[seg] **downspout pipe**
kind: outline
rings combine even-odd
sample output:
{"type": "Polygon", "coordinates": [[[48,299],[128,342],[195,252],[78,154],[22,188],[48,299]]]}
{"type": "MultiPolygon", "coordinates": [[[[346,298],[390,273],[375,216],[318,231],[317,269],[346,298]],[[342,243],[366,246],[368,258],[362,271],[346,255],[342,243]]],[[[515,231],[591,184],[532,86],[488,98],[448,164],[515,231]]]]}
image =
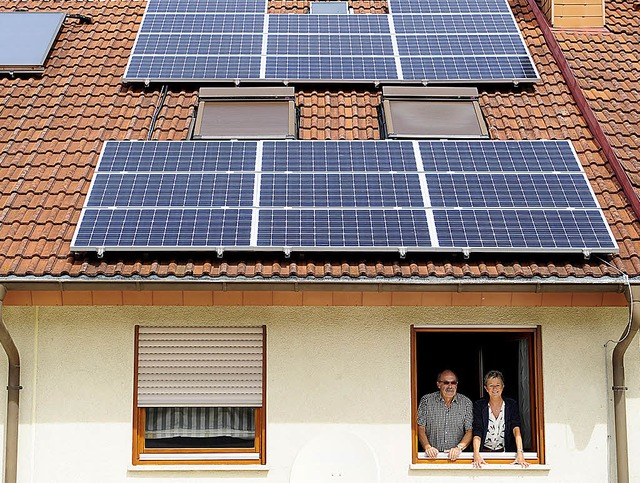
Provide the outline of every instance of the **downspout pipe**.
{"type": "Polygon", "coordinates": [[[20,385],[20,359],[18,350],[4,322],[2,315],[2,305],[7,291],[5,286],[0,285],[0,342],[6,353],[8,358],[8,385],[7,414],[5,438],[5,460],[4,483],[16,483],[17,475],[18,428],[19,424],[19,392],[22,388],[20,385]]]}
{"type": "Polygon", "coordinates": [[[630,324],[625,330],[615,347],[612,355],[613,377],[614,413],[614,420],[616,449],[617,483],[629,483],[628,447],[627,426],[626,395],[624,357],[627,350],[640,328],[640,287],[632,286],[630,290],[631,313],[630,324]]]}

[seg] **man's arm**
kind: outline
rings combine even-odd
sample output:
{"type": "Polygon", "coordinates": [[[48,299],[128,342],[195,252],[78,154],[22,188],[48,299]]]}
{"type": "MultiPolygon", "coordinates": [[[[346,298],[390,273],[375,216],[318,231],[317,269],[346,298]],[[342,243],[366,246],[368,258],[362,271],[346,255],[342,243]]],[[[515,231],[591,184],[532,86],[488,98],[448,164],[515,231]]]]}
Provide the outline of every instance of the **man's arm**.
{"type": "Polygon", "coordinates": [[[427,457],[434,458],[438,456],[439,450],[436,448],[430,445],[428,438],[426,434],[426,430],[425,426],[420,426],[419,424],[418,429],[418,437],[420,442],[426,453],[427,457]]]}
{"type": "Polygon", "coordinates": [[[473,430],[469,429],[464,433],[463,437],[456,447],[449,449],[448,453],[450,461],[456,461],[462,451],[467,448],[467,446],[471,443],[472,437],[472,431],[473,430]]]}

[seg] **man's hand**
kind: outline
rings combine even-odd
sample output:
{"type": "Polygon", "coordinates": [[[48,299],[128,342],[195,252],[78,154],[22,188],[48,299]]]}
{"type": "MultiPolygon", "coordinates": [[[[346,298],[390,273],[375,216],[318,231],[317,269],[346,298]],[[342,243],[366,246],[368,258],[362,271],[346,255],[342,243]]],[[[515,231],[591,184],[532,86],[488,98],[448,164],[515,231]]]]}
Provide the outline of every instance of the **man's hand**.
{"type": "Polygon", "coordinates": [[[448,450],[449,460],[452,461],[456,461],[460,454],[461,453],[461,449],[460,448],[456,446],[448,450]]]}
{"type": "Polygon", "coordinates": [[[436,458],[439,452],[440,451],[436,448],[432,446],[427,447],[429,448],[425,448],[425,452],[428,458],[436,458]]]}

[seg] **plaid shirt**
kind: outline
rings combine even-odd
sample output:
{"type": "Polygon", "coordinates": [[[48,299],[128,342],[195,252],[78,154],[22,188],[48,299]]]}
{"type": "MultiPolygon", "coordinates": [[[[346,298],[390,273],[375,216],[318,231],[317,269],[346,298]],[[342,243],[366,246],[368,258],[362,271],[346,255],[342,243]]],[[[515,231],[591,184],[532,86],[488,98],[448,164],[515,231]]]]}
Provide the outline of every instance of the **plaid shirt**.
{"type": "Polygon", "coordinates": [[[419,426],[424,426],[430,445],[441,451],[446,451],[460,443],[466,431],[472,430],[473,414],[472,404],[469,398],[461,394],[456,395],[449,408],[447,408],[440,392],[436,391],[422,397],[419,404],[417,421],[419,426]]]}

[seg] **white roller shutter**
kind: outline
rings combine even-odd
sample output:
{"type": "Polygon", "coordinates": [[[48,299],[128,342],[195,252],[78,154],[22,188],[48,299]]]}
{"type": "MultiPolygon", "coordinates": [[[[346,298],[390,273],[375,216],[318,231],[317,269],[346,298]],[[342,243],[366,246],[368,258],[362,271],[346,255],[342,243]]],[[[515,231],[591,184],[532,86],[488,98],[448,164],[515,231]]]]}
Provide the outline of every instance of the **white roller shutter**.
{"type": "Polygon", "coordinates": [[[263,354],[263,327],[226,327],[222,328],[200,327],[138,327],[137,368],[138,372],[137,407],[262,407],[263,354]]]}

